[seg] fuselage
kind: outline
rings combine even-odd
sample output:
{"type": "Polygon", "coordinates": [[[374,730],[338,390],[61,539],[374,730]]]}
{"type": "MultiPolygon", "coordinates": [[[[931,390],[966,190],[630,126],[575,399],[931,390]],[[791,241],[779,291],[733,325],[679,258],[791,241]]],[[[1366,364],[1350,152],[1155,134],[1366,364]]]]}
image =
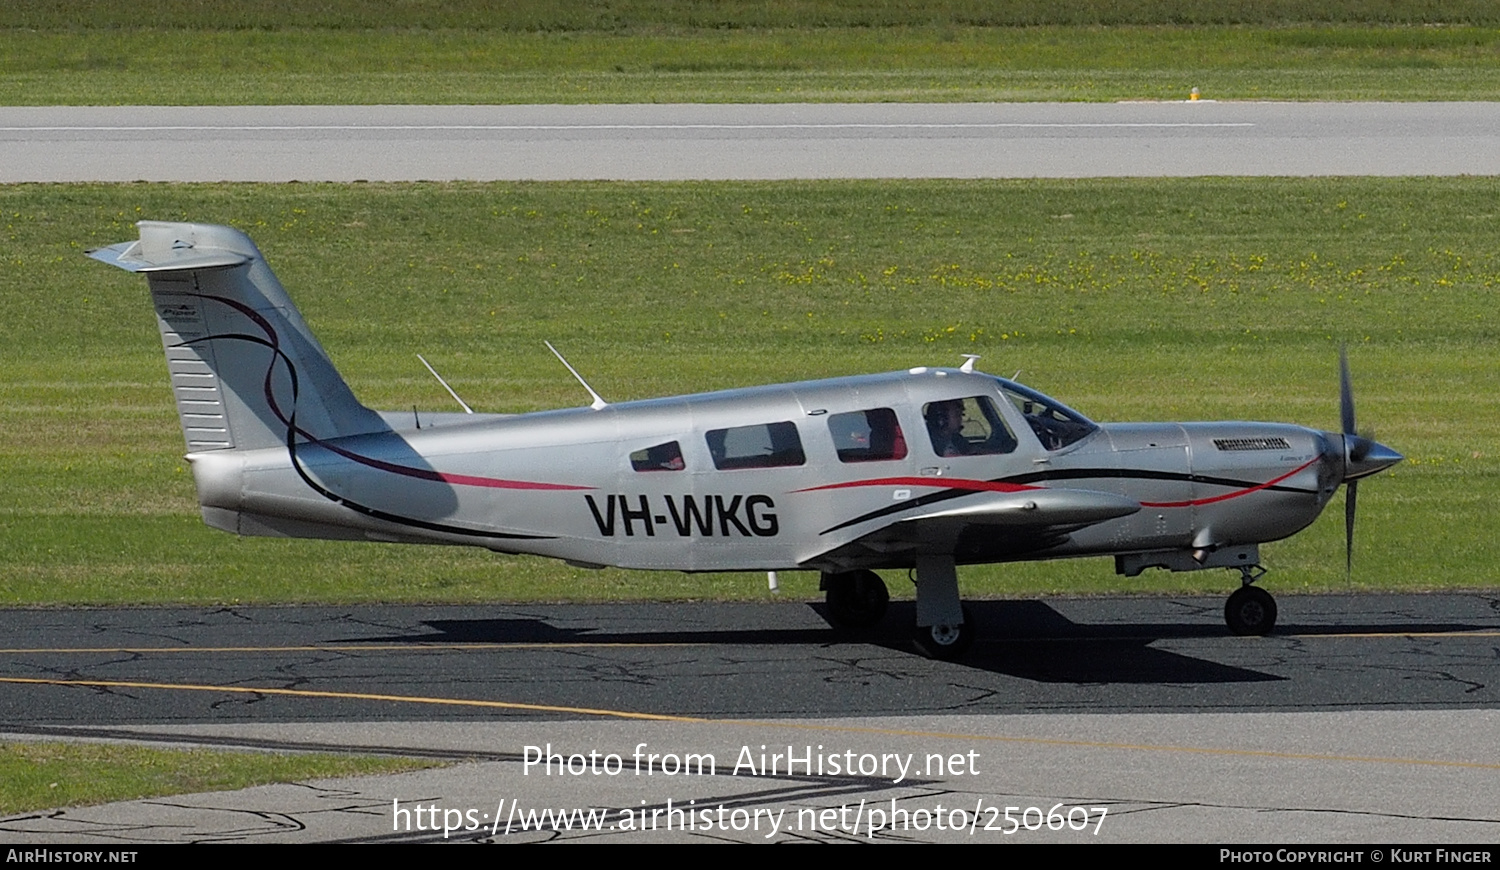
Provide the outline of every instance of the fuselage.
{"type": "Polygon", "coordinates": [[[1094,424],[1056,402],[1004,379],[958,369],[927,368],[889,374],[831,379],[523,415],[428,418],[374,433],[321,440],[314,433],[285,447],[189,454],[209,524],[242,533],[479,545],[498,551],[537,554],[585,565],[700,571],[909,567],[926,547],[967,563],[1173,550],[1209,550],[1281,539],[1312,523],[1342,480],[1323,460],[1333,450],[1327,433],[1292,425],[1242,422],[1094,424]],[[1050,490],[1076,490],[1127,505],[1107,517],[1018,531],[986,513],[931,519],[940,513],[1050,490]],[[946,404],[959,409],[964,433],[939,436],[935,417],[946,404]],[[921,534],[890,535],[894,524],[922,521],[921,534]]]}

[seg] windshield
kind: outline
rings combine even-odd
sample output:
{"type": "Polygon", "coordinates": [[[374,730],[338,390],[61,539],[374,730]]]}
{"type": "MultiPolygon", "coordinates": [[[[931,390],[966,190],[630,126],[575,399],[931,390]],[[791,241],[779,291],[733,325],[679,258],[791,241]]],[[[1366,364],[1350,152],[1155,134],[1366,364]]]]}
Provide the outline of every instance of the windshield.
{"type": "Polygon", "coordinates": [[[1098,429],[1096,425],[1080,414],[1046,396],[1031,389],[1001,378],[997,378],[1003,393],[1018,408],[1046,450],[1059,450],[1081,440],[1098,429]]]}

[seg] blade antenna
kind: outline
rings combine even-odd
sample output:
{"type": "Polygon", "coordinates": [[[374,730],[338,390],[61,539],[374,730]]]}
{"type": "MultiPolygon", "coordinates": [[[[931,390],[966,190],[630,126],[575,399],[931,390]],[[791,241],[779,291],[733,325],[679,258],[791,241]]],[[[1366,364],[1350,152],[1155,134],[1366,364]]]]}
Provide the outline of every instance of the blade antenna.
{"type": "Polygon", "coordinates": [[[594,399],[590,406],[594,410],[599,410],[609,405],[584,379],[578,372],[549,341],[543,341],[548,348],[568,370],[590,395],[594,399]]]}
{"type": "Polygon", "coordinates": [[[465,413],[470,414],[474,413],[471,407],[461,399],[454,389],[448,383],[421,354],[417,354],[418,358],[428,370],[463,409],[465,413]]]}

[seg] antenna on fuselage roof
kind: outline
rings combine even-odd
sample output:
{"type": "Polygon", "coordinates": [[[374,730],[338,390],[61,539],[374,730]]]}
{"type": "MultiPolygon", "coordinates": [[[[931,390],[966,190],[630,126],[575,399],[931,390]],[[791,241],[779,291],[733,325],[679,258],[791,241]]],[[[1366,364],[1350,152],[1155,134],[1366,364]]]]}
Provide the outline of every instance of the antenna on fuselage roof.
{"type": "Polygon", "coordinates": [[[417,354],[418,358],[428,370],[449,393],[468,415],[475,413],[470,406],[464,402],[449,384],[421,354],[417,354]]]}
{"type": "Polygon", "coordinates": [[[966,373],[973,373],[975,364],[981,355],[965,353],[961,355],[965,358],[965,362],[960,366],[960,371],[966,373]]]}
{"type": "Polygon", "coordinates": [[[595,410],[599,410],[609,405],[584,379],[577,371],[549,341],[543,342],[591,396],[593,400],[590,407],[595,410]]]}

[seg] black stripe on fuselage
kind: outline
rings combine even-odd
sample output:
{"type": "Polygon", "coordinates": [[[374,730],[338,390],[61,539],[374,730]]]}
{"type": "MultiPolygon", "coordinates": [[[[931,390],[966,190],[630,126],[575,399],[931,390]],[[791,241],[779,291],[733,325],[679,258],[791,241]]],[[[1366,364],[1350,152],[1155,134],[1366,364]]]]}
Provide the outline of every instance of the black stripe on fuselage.
{"type": "Polygon", "coordinates": [[[321,440],[296,424],[297,400],[300,390],[300,378],[295,366],[287,354],[279,348],[279,338],[269,323],[257,313],[231,299],[199,293],[201,298],[220,302],[240,312],[268,333],[268,338],[236,333],[204,336],[182,342],[175,346],[182,347],[218,340],[244,341],[266,347],[273,353],[263,384],[264,396],[270,408],[286,428],[286,447],[292,468],[309,488],[331,502],[378,520],[425,530],[495,540],[550,540],[554,536],[547,536],[477,530],[427,521],[391,513],[359,503],[328,490],[312,478],[304,469],[297,453],[299,435],[315,446],[321,445],[321,440]],[[282,414],[272,389],[274,367],[278,359],[286,366],[292,389],[292,407],[289,414],[282,414]]]}
{"type": "MultiPolygon", "coordinates": [[[[1235,488],[1250,488],[1259,487],[1263,490],[1312,494],[1316,491],[1281,485],[1263,486],[1258,482],[1246,481],[1180,472],[1105,468],[1080,468],[1040,471],[994,479],[988,482],[1024,485],[1047,481],[1111,478],[1116,479],[1161,480],[1196,483],[1235,488]]],[[[911,509],[983,492],[965,489],[948,489],[867,513],[824,530],[819,535],[826,534],[875,519],[892,515],[911,509]]]]}

